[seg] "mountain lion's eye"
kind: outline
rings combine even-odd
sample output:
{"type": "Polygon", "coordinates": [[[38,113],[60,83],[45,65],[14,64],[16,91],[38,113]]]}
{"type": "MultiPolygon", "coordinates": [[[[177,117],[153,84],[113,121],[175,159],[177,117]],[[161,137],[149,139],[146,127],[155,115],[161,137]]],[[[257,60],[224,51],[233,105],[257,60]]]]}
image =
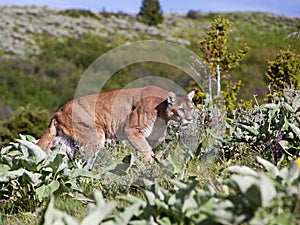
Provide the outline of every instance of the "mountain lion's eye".
{"type": "Polygon", "coordinates": [[[184,112],[185,112],[185,108],[179,108],[179,111],[184,112]]]}

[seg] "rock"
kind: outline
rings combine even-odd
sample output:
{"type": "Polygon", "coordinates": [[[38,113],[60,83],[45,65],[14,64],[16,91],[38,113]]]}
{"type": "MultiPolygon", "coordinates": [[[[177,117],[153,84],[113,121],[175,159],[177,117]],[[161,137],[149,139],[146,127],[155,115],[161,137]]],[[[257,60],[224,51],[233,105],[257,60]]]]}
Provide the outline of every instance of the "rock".
{"type": "Polygon", "coordinates": [[[118,28],[123,29],[124,29],[124,30],[128,28],[128,22],[125,20],[120,19],[116,19],[115,21],[117,25],[118,28]]]}
{"type": "Polygon", "coordinates": [[[144,24],[137,21],[135,21],[133,25],[133,29],[139,32],[145,32],[147,30],[148,26],[144,25],[144,24]]]}

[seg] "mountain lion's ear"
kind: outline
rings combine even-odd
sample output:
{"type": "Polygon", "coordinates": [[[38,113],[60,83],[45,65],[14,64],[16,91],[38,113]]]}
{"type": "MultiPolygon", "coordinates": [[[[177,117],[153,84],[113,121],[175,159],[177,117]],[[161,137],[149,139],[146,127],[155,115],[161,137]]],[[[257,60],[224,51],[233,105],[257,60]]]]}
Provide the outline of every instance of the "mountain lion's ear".
{"type": "Polygon", "coordinates": [[[176,94],[172,92],[169,92],[168,96],[167,97],[167,102],[171,104],[173,104],[175,102],[176,98],[176,94]]]}
{"type": "Polygon", "coordinates": [[[187,94],[189,100],[192,101],[193,97],[194,99],[195,91],[192,91],[187,94]]]}

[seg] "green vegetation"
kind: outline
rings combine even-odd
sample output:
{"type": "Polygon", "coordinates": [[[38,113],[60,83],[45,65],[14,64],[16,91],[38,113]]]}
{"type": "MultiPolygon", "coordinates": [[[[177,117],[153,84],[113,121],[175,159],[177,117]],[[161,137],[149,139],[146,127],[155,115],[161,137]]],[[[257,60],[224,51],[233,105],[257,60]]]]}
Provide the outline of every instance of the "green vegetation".
{"type": "MultiPolygon", "coordinates": [[[[204,62],[208,67],[213,75],[217,80],[217,91],[216,96],[220,98],[221,92],[221,76],[228,76],[227,72],[232,69],[238,66],[240,62],[246,55],[249,51],[249,48],[245,45],[244,49],[240,49],[233,53],[228,52],[228,48],[227,44],[228,40],[228,35],[230,31],[230,26],[231,24],[228,19],[223,19],[225,18],[218,17],[215,21],[210,24],[210,28],[206,32],[207,36],[198,42],[199,48],[201,50],[205,53],[204,62]]],[[[210,80],[213,78],[209,78],[210,80]]]]}
{"type": "MultiPolygon", "coordinates": [[[[229,71],[238,66],[242,60],[243,60],[250,49],[246,44],[243,49],[239,49],[232,53],[228,51],[228,36],[230,29],[231,24],[229,20],[224,18],[219,17],[210,24],[210,28],[206,32],[207,36],[201,39],[198,43],[199,49],[205,53],[204,62],[208,67],[211,73],[208,78],[209,80],[209,92],[210,100],[214,99],[213,98],[212,87],[212,80],[216,78],[216,90],[215,97],[220,98],[221,96],[221,78],[230,77],[229,71]]],[[[231,84],[226,86],[227,90],[223,92],[224,100],[228,112],[230,115],[232,111],[236,107],[237,101],[237,92],[241,86],[241,82],[240,80],[235,84],[231,84]]]]}
{"type": "MultiPolygon", "coordinates": [[[[203,161],[210,145],[206,143],[213,128],[213,122],[209,122],[205,129],[205,134],[200,140],[200,152],[195,152],[185,146],[186,142],[182,145],[177,132],[171,127],[168,133],[172,136],[172,146],[167,142],[161,144],[155,160],[146,165],[137,159],[132,153],[123,158],[115,158],[107,167],[102,165],[91,172],[84,169],[85,163],[79,159],[71,165],[66,156],[60,154],[58,148],[47,154],[34,144],[35,140],[30,137],[21,136],[20,140],[1,149],[0,163],[1,222],[14,224],[18,221],[26,221],[31,224],[51,224],[55,223],[72,224],[116,224],[148,223],[153,222],[159,224],[276,224],[279,220],[282,225],[297,224],[300,219],[299,197],[300,165],[299,142],[300,134],[298,117],[292,109],[298,107],[297,97],[292,97],[291,103],[284,102],[278,105],[269,104],[260,107],[257,121],[253,121],[253,111],[246,112],[243,117],[231,121],[228,135],[223,136],[216,157],[209,162],[203,161]],[[286,121],[287,125],[278,126],[278,118],[286,121]],[[274,152],[276,144],[282,148],[280,152],[274,152]],[[278,163],[275,165],[261,157],[269,157],[271,161],[278,163]],[[35,211],[36,207],[42,207],[44,211],[35,211]],[[269,126],[269,133],[262,131],[269,126]],[[279,153],[280,160],[273,158],[279,153]],[[248,166],[244,166],[246,157],[248,166]],[[266,143],[274,144],[271,148],[266,143]],[[205,167],[198,167],[205,163],[205,167]],[[16,215],[12,219],[9,215],[16,215]],[[278,135],[283,138],[278,140],[278,135]]],[[[201,126],[203,126],[202,120],[211,115],[208,109],[204,115],[200,114],[201,126]]],[[[121,144],[119,148],[113,147],[113,151],[123,151],[121,144]]]]}
{"type": "Polygon", "coordinates": [[[293,52],[289,50],[281,50],[274,61],[270,61],[268,62],[268,66],[266,74],[266,77],[270,85],[271,92],[274,93],[281,93],[281,96],[284,89],[299,89],[300,87],[300,56],[293,52]]]}
{"type": "Polygon", "coordinates": [[[85,17],[89,17],[97,19],[99,19],[96,14],[88,10],[76,9],[67,9],[61,12],[62,16],[63,15],[69,16],[75,18],[85,17]]]}
{"type": "Polygon", "coordinates": [[[23,107],[19,107],[17,111],[15,111],[9,119],[0,122],[0,142],[8,142],[15,139],[19,137],[19,133],[27,134],[37,136],[41,136],[49,122],[49,115],[47,110],[42,110],[38,108],[35,108],[30,105],[23,107]]]}
{"type": "MultiPolygon", "coordinates": [[[[150,223],[161,224],[241,224],[244,222],[249,222],[249,224],[288,224],[295,224],[298,216],[294,209],[298,210],[296,197],[298,194],[295,182],[299,176],[298,160],[290,169],[286,168],[279,170],[271,163],[258,157],[258,162],[269,172],[257,172],[248,167],[233,166],[228,168],[229,178],[225,180],[220,180],[221,189],[216,189],[216,187],[208,183],[204,189],[200,189],[197,182],[187,184],[174,180],[170,181],[174,189],[170,190],[156,185],[151,185],[149,189],[144,191],[145,200],[137,198],[133,196],[121,196],[120,198],[131,204],[128,207],[116,208],[116,202],[105,202],[100,192],[95,192],[94,198],[96,203],[91,204],[89,213],[80,224],[120,224],[146,224],[150,223]],[[115,209],[118,212],[108,217],[107,215],[115,209]]],[[[69,215],[54,208],[53,199],[48,205],[45,215],[45,224],[49,223],[67,221],[63,224],[79,224],[69,215]]]]}
{"type": "Polygon", "coordinates": [[[140,9],[139,16],[140,17],[139,20],[144,23],[151,26],[156,26],[161,23],[163,22],[163,14],[162,10],[160,6],[159,0],[143,0],[142,3],[142,5],[140,9]]]}
{"type": "MultiPolygon", "coordinates": [[[[85,170],[87,163],[84,159],[84,147],[80,148],[76,161],[71,164],[65,155],[59,153],[59,146],[47,154],[36,145],[36,140],[47,125],[49,115],[72,97],[78,82],[87,68],[97,57],[115,47],[128,42],[152,38],[164,40],[164,32],[154,36],[144,33],[130,37],[117,35],[113,27],[107,36],[99,36],[91,32],[85,32],[75,37],[67,36],[52,37],[44,34],[32,34],[41,54],[28,52],[23,55],[1,52],[0,71],[0,109],[2,120],[0,124],[0,224],[186,224],[280,224],[287,225],[300,223],[300,131],[299,55],[300,43],[298,39],[284,39],[300,27],[299,20],[258,13],[224,13],[224,19],[215,14],[203,14],[193,11],[188,18],[178,16],[176,21],[169,17],[156,29],[166,29],[171,35],[191,41],[189,48],[204,58],[209,55],[207,63],[216,62],[211,68],[215,72],[218,64],[222,75],[230,69],[231,79],[222,78],[221,84],[226,98],[231,99],[230,116],[221,105],[199,101],[204,98],[199,95],[197,119],[186,129],[178,129],[172,124],[168,127],[167,134],[158,147],[154,159],[147,164],[143,163],[126,143],[107,142],[105,148],[98,153],[98,158],[92,171],[85,170]],[[222,57],[212,47],[214,39],[202,38],[212,20],[214,26],[226,28],[217,34],[213,32],[207,34],[221,41],[219,45],[222,57]],[[252,94],[256,96],[254,105],[245,106],[244,102],[252,98],[252,94]],[[246,43],[251,49],[239,50],[246,43]],[[228,19],[234,21],[229,32],[228,19]],[[271,85],[271,95],[267,95],[268,85],[271,85]]],[[[143,76],[153,75],[175,79],[183,87],[189,87],[191,82],[182,71],[167,65],[151,62],[135,63],[120,70],[106,82],[103,90],[119,88],[143,76]]],[[[81,10],[67,10],[60,12],[60,16],[77,19],[84,18],[99,22],[116,18],[124,31],[128,17],[124,14],[103,15],[81,10]]]]}

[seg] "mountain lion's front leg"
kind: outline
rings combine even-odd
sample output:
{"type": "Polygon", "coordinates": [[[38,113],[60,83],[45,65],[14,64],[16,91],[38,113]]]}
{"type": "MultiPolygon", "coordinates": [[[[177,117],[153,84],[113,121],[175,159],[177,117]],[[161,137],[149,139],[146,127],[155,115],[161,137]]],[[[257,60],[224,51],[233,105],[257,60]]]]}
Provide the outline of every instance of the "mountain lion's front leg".
{"type": "Polygon", "coordinates": [[[127,139],[132,146],[137,150],[138,154],[144,158],[145,160],[149,160],[154,154],[151,147],[147,141],[144,136],[140,131],[140,130],[133,127],[128,127],[124,129],[127,137],[127,139]]]}

